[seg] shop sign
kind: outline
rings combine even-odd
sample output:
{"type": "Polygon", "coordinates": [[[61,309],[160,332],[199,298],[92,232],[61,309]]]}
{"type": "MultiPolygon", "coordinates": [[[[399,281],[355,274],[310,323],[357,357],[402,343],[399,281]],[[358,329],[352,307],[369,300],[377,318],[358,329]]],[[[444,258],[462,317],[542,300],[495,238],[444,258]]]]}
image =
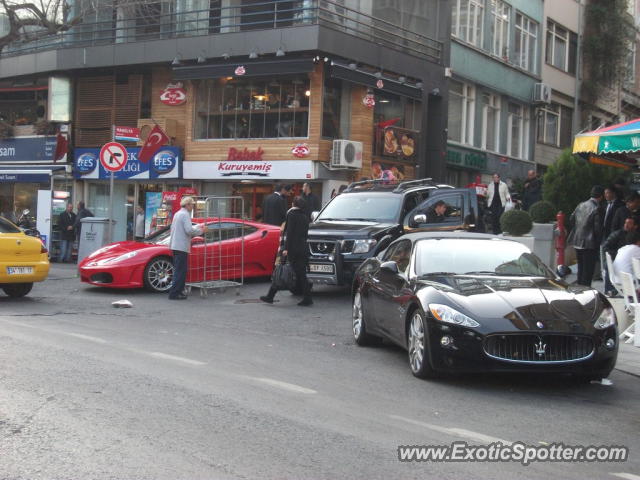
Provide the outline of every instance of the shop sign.
{"type": "Polygon", "coordinates": [[[57,142],[57,136],[40,136],[36,137],[19,137],[11,138],[0,141],[0,164],[5,163],[54,163],[54,159],[57,142]]]}
{"type": "Polygon", "coordinates": [[[195,161],[185,162],[183,166],[184,173],[183,178],[188,179],[252,179],[256,180],[263,179],[295,179],[300,180],[313,178],[314,170],[313,161],[307,160],[279,160],[275,161],[195,161]]]}
{"type": "Polygon", "coordinates": [[[246,72],[246,70],[244,66],[238,66],[235,70],[234,72],[236,76],[241,76],[245,74],[246,72]]]}
{"type": "Polygon", "coordinates": [[[4,173],[0,170],[0,182],[11,182],[18,183],[22,182],[27,183],[50,183],[50,175],[47,173],[35,172],[31,173],[27,172],[22,173],[4,173]]]}
{"type": "Polygon", "coordinates": [[[231,147],[228,152],[227,160],[232,161],[257,161],[262,160],[263,154],[265,153],[263,149],[259,146],[257,150],[250,150],[246,147],[242,150],[231,147]]]}
{"type": "Polygon", "coordinates": [[[301,143],[303,144],[297,144],[294,148],[293,146],[292,153],[293,155],[298,158],[302,158],[307,157],[310,153],[310,149],[306,143],[301,143]]]}
{"type": "MultiPolygon", "coordinates": [[[[182,166],[182,153],[178,147],[165,146],[153,156],[150,162],[143,162],[139,160],[138,155],[141,147],[132,147],[127,150],[127,160],[122,169],[115,172],[115,179],[123,180],[130,179],[171,179],[180,178],[182,166]]],[[[99,161],[99,149],[76,148],[74,153],[73,172],[74,177],[78,179],[108,179],[110,174],[99,161]],[[91,155],[96,158],[97,168],[90,170],[91,155]]]]}
{"type": "Polygon", "coordinates": [[[382,132],[382,138],[378,140],[378,151],[380,155],[387,157],[391,157],[401,161],[414,161],[418,149],[417,140],[418,132],[411,130],[393,126],[386,126],[382,132]]]}
{"type": "Polygon", "coordinates": [[[98,159],[96,155],[90,152],[85,152],[77,157],[75,164],[78,172],[83,175],[90,173],[95,170],[98,164],[98,159]]]}
{"type": "Polygon", "coordinates": [[[374,95],[370,93],[367,93],[363,98],[363,104],[368,108],[372,108],[375,106],[375,102],[374,95]]]}
{"type": "Polygon", "coordinates": [[[157,173],[161,175],[166,174],[172,171],[177,165],[178,158],[175,152],[171,150],[165,150],[163,149],[154,155],[151,164],[152,169],[157,173]]]}
{"type": "Polygon", "coordinates": [[[477,170],[486,170],[487,162],[487,158],[486,153],[459,149],[448,148],[446,155],[446,163],[450,165],[472,169],[477,170]]]}
{"type": "Polygon", "coordinates": [[[132,127],[114,126],[114,140],[125,141],[129,141],[136,142],[140,140],[140,131],[137,127],[132,127]]]}
{"type": "Polygon", "coordinates": [[[167,105],[174,106],[182,105],[186,102],[187,96],[186,91],[183,87],[181,83],[175,84],[170,84],[161,92],[160,99],[162,103],[167,105]]]}

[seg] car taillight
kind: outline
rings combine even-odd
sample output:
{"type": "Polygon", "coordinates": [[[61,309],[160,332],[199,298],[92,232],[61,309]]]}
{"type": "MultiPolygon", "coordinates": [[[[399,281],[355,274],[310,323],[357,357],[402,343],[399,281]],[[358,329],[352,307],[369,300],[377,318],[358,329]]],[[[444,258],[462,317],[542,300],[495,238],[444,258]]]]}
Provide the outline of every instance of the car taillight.
{"type": "Polygon", "coordinates": [[[48,250],[44,244],[42,244],[41,247],[41,254],[48,253],[48,250]]]}

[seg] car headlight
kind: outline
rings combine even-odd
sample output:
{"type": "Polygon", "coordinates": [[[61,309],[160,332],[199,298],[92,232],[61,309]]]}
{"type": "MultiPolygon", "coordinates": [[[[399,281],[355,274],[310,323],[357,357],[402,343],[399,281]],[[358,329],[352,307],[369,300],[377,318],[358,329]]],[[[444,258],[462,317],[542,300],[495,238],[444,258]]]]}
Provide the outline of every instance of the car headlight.
{"type": "Polygon", "coordinates": [[[366,253],[370,251],[372,247],[376,245],[377,240],[373,239],[363,239],[359,240],[355,240],[353,246],[352,253],[366,253]]]}
{"type": "Polygon", "coordinates": [[[115,263],[123,261],[133,257],[137,255],[139,251],[131,251],[114,258],[108,260],[104,263],[115,263]]]}
{"type": "Polygon", "coordinates": [[[481,325],[479,323],[469,317],[446,305],[438,304],[429,304],[429,309],[432,315],[438,320],[444,322],[462,326],[475,328],[481,325]]]}
{"type": "Polygon", "coordinates": [[[608,308],[604,308],[600,315],[594,324],[595,329],[603,330],[616,325],[616,321],[617,321],[614,309],[610,307],[606,307],[608,308]]]}

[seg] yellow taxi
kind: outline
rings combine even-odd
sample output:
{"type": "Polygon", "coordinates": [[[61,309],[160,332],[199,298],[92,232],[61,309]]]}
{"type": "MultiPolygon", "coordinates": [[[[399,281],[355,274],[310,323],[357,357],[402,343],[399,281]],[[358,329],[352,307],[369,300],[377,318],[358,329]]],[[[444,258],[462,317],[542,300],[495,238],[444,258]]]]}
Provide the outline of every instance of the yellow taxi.
{"type": "Polygon", "coordinates": [[[34,282],[44,281],[47,277],[49,269],[48,251],[39,238],[26,235],[17,226],[0,216],[0,287],[9,296],[15,298],[25,296],[31,291],[34,282]]]}

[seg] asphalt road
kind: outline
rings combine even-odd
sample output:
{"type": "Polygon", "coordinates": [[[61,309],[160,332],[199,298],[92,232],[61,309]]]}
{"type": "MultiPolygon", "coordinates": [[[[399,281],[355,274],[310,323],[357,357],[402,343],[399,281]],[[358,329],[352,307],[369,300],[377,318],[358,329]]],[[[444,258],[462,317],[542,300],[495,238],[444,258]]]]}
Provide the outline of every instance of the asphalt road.
{"type": "Polygon", "coordinates": [[[344,292],[326,287],[317,290],[312,308],[296,307],[297,298],[280,292],[274,305],[265,305],[256,300],[269,288],[266,282],[251,282],[239,288],[200,297],[196,291],[187,301],[168,301],[165,297],[140,291],[112,291],[81,285],[70,266],[53,265],[50,279],[36,286],[28,297],[16,300],[0,295],[0,479],[412,479],[548,479],[619,478],[640,480],[640,443],[640,379],[614,370],[610,385],[596,384],[581,385],[559,379],[513,376],[467,376],[422,382],[410,374],[405,352],[393,347],[361,348],[354,344],[350,330],[350,297],[344,292]],[[398,462],[398,445],[448,445],[459,440],[482,446],[498,440],[538,445],[561,442],[567,445],[626,445],[630,450],[628,461],[620,463],[535,463],[525,467],[517,462],[398,462]],[[110,302],[126,298],[134,304],[131,309],[114,309],[110,302]]]}

